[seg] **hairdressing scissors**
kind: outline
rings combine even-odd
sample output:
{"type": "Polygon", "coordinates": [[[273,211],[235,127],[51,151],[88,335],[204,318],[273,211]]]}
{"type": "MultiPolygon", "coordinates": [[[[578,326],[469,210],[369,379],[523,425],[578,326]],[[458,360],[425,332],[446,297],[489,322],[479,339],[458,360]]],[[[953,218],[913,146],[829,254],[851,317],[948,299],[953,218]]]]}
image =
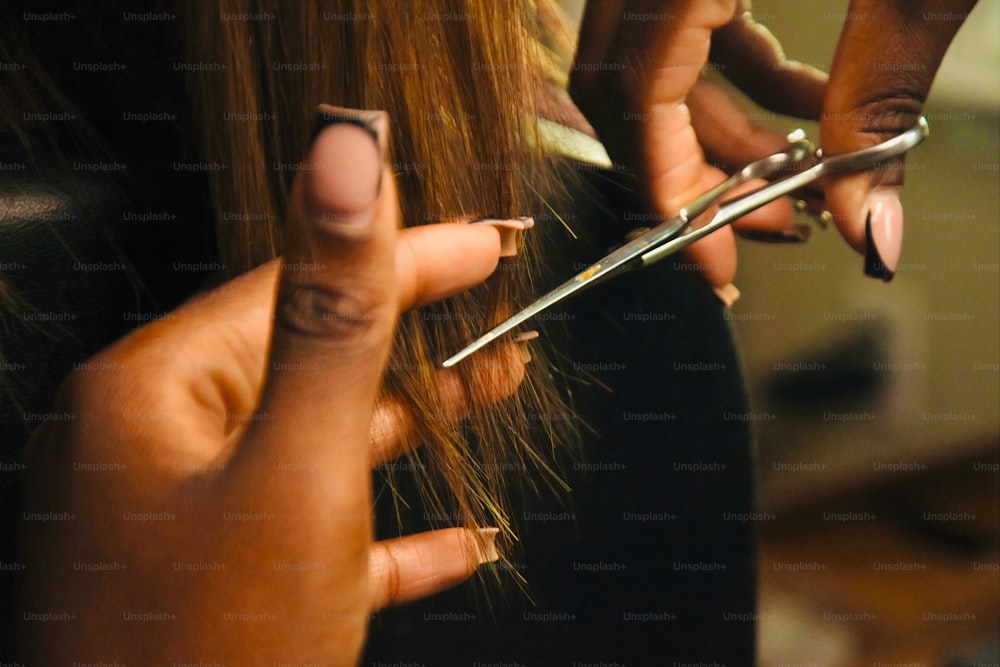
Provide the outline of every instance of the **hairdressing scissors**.
{"type": "Polygon", "coordinates": [[[529,319],[571,296],[615,275],[649,266],[661,260],[763,205],[788,194],[820,178],[868,170],[881,163],[904,154],[929,136],[929,128],[926,119],[922,117],[914,127],[884,142],[862,150],[825,158],[821,149],[815,147],[802,130],[797,130],[788,135],[789,144],[781,151],[753,162],[682,208],[678,214],[621,246],[489,331],[443,362],[444,367],[451,367],[529,319]],[[787,174],[752,192],[736,198],[724,199],[736,187],[752,179],[772,177],[783,173],[787,174]],[[703,224],[694,227],[693,222],[713,210],[714,214],[703,224]]]}

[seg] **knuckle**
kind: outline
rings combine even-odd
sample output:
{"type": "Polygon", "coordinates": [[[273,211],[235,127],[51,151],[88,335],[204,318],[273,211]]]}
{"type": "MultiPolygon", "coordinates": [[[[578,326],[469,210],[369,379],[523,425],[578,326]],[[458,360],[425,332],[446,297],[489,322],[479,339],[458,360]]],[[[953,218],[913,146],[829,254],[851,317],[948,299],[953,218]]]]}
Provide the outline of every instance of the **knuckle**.
{"type": "Polygon", "coordinates": [[[384,599],[391,602],[399,598],[401,591],[401,576],[400,565],[391,548],[385,548],[384,553],[385,559],[384,568],[381,573],[381,584],[383,588],[384,599]]]}
{"type": "Polygon", "coordinates": [[[823,120],[830,122],[842,122],[852,126],[853,131],[862,135],[875,135],[880,141],[896,135],[913,127],[919,119],[923,105],[923,98],[914,90],[904,88],[894,90],[863,101],[846,113],[836,113],[824,114],[823,120]]]}
{"type": "Polygon", "coordinates": [[[378,315],[384,307],[375,296],[360,288],[335,287],[324,285],[283,282],[279,294],[275,317],[277,326],[294,334],[310,338],[354,342],[363,342],[378,328],[382,318],[378,315]]]}
{"type": "MultiPolygon", "coordinates": [[[[863,100],[846,113],[825,114],[823,120],[826,124],[841,127],[831,132],[823,132],[830,138],[823,141],[835,152],[844,152],[861,149],[890,139],[913,128],[920,119],[924,100],[916,86],[891,87],[879,95],[863,100]]],[[[884,185],[900,185],[904,181],[906,165],[905,155],[879,164],[874,170],[878,176],[878,182],[884,185]]]]}

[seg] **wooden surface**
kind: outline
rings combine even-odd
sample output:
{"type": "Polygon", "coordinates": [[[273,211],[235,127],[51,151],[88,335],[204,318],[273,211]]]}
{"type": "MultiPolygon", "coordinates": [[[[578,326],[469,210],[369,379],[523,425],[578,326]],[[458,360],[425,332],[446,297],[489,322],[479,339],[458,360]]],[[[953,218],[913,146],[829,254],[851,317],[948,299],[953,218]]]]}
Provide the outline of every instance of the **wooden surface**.
{"type": "Polygon", "coordinates": [[[945,666],[965,649],[1000,637],[1000,571],[998,541],[1000,521],[1000,491],[996,444],[977,457],[902,476],[895,480],[791,509],[762,522],[760,561],[762,650],[762,664],[835,664],[820,661],[825,656],[844,665],[945,666]]]}

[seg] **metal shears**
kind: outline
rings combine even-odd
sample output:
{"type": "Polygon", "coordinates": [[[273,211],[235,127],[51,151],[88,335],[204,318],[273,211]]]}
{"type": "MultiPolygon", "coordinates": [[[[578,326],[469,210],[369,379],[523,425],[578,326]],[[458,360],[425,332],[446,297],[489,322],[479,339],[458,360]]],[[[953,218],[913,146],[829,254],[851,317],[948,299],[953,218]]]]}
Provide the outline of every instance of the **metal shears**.
{"type": "Polygon", "coordinates": [[[925,139],[929,133],[927,121],[922,117],[914,127],[880,144],[854,152],[828,157],[808,139],[803,130],[797,130],[788,135],[789,144],[781,151],[753,162],[682,208],[678,215],[663,222],[621,246],[489,331],[443,362],[443,367],[451,367],[529,319],[571,296],[617,274],[650,266],[761,206],[790,193],[822,177],[865,171],[905,153],[925,139]],[[736,198],[724,199],[736,187],[752,179],[773,177],[782,173],[787,174],[752,192],[736,198]],[[718,208],[706,223],[693,228],[691,223],[714,208],[718,208]]]}

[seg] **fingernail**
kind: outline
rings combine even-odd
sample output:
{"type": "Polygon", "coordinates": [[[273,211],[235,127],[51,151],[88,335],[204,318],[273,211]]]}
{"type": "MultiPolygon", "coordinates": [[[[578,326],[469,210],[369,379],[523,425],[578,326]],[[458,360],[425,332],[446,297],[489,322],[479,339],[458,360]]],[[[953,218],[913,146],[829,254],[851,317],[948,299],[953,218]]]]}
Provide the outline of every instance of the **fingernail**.
{"type": "Polygon", "coordinates": [[[380,156],[384,159],[388,152],[388,115],[385,111],[377,110],[362,110],[345,108],[324,104],[320,104],[317,109],[317,121],[313,136],[313,141],[323,129],[331,125],[339,123],[346,123],[355,125],[367,131],[376,143],[380,156]]]}
{"type": "Polygon", "coordinates": [[[346,109],[320,104],[317,113],[317,120],[313,143],[325,132],[337,132],[336,142],[332,137],[320,149],[323,153],[310,168],[314,171],[306,177],[313,179],[309,197],[305,203],[305,214],[317,225],[339,233],[347,231],[362,233],[367,231],[373,218],[375,204],[381,191],[383,167],[386,158],[388,119],[386,112],[346,109]]]}
{"type": "Polygon", "coordinates": [[[900,259],[903,230],[903,211],[896,189],[876,188],[869,196],[868,201],[865,232],[866,236],[865,275],[888,282],[892,280],[900,259]]]}
{"type": "Polygon", "coordinates": [[[518,343],[517,348],[520,355],[522,364],[527,364],[531,362],[533,358],[530,351],[529,347],[524,343],[518,343]]]}
{"type": "Polygon", "coordinates": [[[522,218],[505,220],[501,219],[485,219],[473,221],[471,224],[482,224],[492,226],[497,229],[500,234],[501,242],[501,257],[511,257],[517,255],[517,241],[519,232],[529,229],[534,226],[535,222],[533,218],[529,217],[520,217],[522,218]]]}
{"type": "Polygon", "coordinates": [[[740,297],[740,292],[732,282],[722,287],[713,287],[713,291],[726,308],[730,308],[740,297]]]}
{"type": "Polygon", "coordinates": [[[530,347],[527,342],[537,339],[540,335],[537,330],[532,330],[520,333],[512,337],[511,341],[516,343],[522,359],[522,363],[527,364],[532,361],[532,357],[530,347]]]}
{"type": "Polygon", "coordinates": [[[780,234],[787,242],[804,242],[808,241],[812,233],[812,229],[809,225],[796,223],[790,229],[781,230],[780,234]]]}
{"type": "Polygon", "coordinates": [[[495,562],[499,559],[499,553],[495,544],[497,536],[499,533],[499,528],[493,527],[483,528],[475,530],[481,539],[478,540],[479,556],[479,565],[495,562]]]}
{"type": "Polygon", "coordinates": [[[763,232],[752,230],[739,230],[739,235],[750,240],[775,243],[803,243],[808,241],[810,237],[812,229],[809,225],[801,224],[796,223],[791,228],[770,232],[763,232]]]}

